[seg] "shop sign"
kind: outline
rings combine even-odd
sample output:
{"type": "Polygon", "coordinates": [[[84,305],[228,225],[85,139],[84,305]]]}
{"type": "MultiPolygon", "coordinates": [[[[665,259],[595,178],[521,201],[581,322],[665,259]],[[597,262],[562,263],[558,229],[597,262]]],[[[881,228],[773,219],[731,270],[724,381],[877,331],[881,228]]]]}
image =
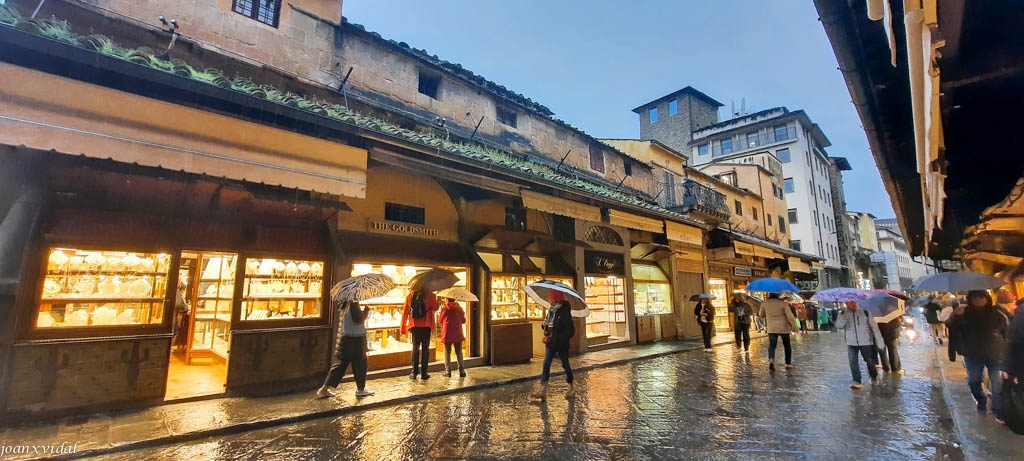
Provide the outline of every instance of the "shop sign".
{"type": "Polygon", "coordinates": [[[729,266],[720,264],[716,264],[712,263],[708,265],[711,272],[728,273],[729,271],[729,266]]]}
{"type": "Polygon", "coordinates": [[[754,273],[753,272],[751,268],[743,267],[734,267],[733,270],[733,274],[739,276],[750,276],[754,273]]]}
{"type": "Polygon", "coordinates": [[[415,224],[389,221],[383,221],[369,220],[368,231],[376,233],[418,237],[429,238],[436,238],[440,235],[437,229],[415,224]]]}
{"type": "Polygon", "coordinates": [[[753,276],[758,277],[768,277],[769,273],[766,269],[753,269],[753,276]]]}
{"type": "Polygon", "coordinates": [[[625,271],[624,256],[620,254],[594,251],[584,251],[585,272],[588,274],[611,275],[616,275],[625,276],[625,271]]]}
{"type": "Polygon", "coordinates": [[[753,245],[748,243],[736,241],[734,244],[736,254],[752,256],[755,256],[755,250],[753,245]]]}
{"type": "Polygon", "coordinates": [[[817,290],[818,284],[818,280],[798,280],[794,283],[803,291],[813,291],[817,290]]]}

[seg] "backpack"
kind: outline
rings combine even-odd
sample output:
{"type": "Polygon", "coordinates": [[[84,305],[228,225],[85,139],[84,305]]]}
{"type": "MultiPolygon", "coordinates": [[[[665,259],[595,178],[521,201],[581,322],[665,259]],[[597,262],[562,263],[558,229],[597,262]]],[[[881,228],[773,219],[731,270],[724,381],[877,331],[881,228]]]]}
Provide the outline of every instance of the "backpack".
{"type": "Polygon", "coordinates": [[[415,319],[426,318],[427,312],[425,293],[417,291],[413,295],[410,302],[410,315],[415,319]]]}

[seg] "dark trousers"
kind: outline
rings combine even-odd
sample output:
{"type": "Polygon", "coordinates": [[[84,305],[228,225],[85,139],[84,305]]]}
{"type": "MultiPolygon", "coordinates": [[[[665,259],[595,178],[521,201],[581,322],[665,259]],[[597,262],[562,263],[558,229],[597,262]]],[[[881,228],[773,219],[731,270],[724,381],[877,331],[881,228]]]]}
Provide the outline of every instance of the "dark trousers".
{"type": "Polygon", "coordinates": [[[357,390],[364,390],[367,371],[366,336],[342,336],[340,345],[335,352],[334,360],[325,380],[324,387],[337,387],[345,373],[346,370],[351,363],[353,373],[357,386],[357,390]]]}
{"type": "Polygon", "coordinates": [[[897,348],[897,344],[896,340],[891,342],[885,342],[885,350],[877,350],[878,354],[879,362],[882,366],[884,371],[898,372],[901,368],[901,363],[897,348]]]}
{"type": "Polygon", "coordinates": [[[769,333],[769,348],[768,353],[769,361],[774,361],[776,348],[777,347],[779,338],[781,337],[785,355],[785,362],[787,365],[793,363],[791,362],[792,356],[792,350],[790,334],[779,334],[769,333]]]}
{"type": "Polygon", "coordinates": [[[427,371],[429,363],[429,348],[431,328],[427,327],[410,327],[413,341],[413,346],[411,354],[412,368],[412,374],[416,374],[427,375],[427,371]],[[422,372],[419,371],[422,362],[422,372]]]}
{"type": "Polygon", "coordinates": [[[808,320],[799,320],[800,328],[801,331],[804,332],[808,331],[808,320]]]}
{"type": "Polygon", "coordinates": [[[706,323],[700,323],[703,341],[706,349],[711,349],[711,344],[712,333],[714,326],[714,324],[710,322],[706,323]]]}
{"type": "Polygon", "coordinates": [[[988,399],[984,392],[982,385],[984,375],[987,369],[990,381],[991,401],[991,409],[993,414],[998,417],[1002,418],[1001,409],[1002,400],[1001,393],[1003,388],[1001,375],[997,366],[997,361],[991,360],[969,360],[965,358],[964,362],[968,376],[967,381],[972,394],[977,402],[979,408],[984,408],[987,403],[988,399]]]}
{"type": "Polygon", "coordinates": [[[556,355],[560,358],[562,367],[566,374],[567,383],[573,383],[574,377],[569,361],[569,345],[564,345],[566,346],[558,348],[554,347],[546,347],[545,350],[541,379],[541,383],[547,383],[550,376],[550,370],[553,360],[556,355]]]}
{"type": "Polygon", "coordinates": [[[750,338],[749,331],[750,325],[741,325],[737,324],[735,331],[735,338],[736,346],[738,347],[742,346],[745,350],[749,350],[750,338]]]}
{"type": "Polygon", "coordinates": [[[865,346],[848,346],[848,358],[852,376],[854,383],[862,383],[862,377],[858,357],[859,353],[866,363],[869,375],[873,379],[877,378],[878,373],[876,367],[874,350],[876,346],[870,345],[865,346]]]}

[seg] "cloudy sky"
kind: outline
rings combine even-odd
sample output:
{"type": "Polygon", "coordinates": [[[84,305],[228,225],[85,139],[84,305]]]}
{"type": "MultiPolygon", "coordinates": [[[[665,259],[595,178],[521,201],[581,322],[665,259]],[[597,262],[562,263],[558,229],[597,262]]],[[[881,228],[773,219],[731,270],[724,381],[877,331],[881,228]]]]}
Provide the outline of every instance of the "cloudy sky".
{"type": "Polygon", "coordinates": [[[727,119],[732,101],[738,109],[745,99],[747,112],[778,106],[805,110],[831,140],[830,155],[847,157],[854,169],[844,175],[849,210],[870,212],[881,218],[894,215],[832,51],[811,0],[629,0],[502,0],[344,0],[343,13],[349,20],[389,38],[405,42],[463,66],[548,106],[557,116],[595,136],[625,138],[639,136],[638,118],[629,109],[690,84],[726,104],[719,116],[727,119]]]}

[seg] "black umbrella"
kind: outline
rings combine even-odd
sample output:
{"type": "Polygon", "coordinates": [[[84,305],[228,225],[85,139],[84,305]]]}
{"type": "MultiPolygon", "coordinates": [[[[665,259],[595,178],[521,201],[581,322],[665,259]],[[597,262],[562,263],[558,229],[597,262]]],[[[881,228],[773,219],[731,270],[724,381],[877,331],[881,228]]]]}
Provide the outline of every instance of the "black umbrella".
{"type": "Polygon", "coordinates": [[[712,300],[717,299],[717,297],[711,294],[704,293],[701,293],[693,295],[689,298],[689,301],[698,301],[702,299],[707,299],[712,300]]]}

